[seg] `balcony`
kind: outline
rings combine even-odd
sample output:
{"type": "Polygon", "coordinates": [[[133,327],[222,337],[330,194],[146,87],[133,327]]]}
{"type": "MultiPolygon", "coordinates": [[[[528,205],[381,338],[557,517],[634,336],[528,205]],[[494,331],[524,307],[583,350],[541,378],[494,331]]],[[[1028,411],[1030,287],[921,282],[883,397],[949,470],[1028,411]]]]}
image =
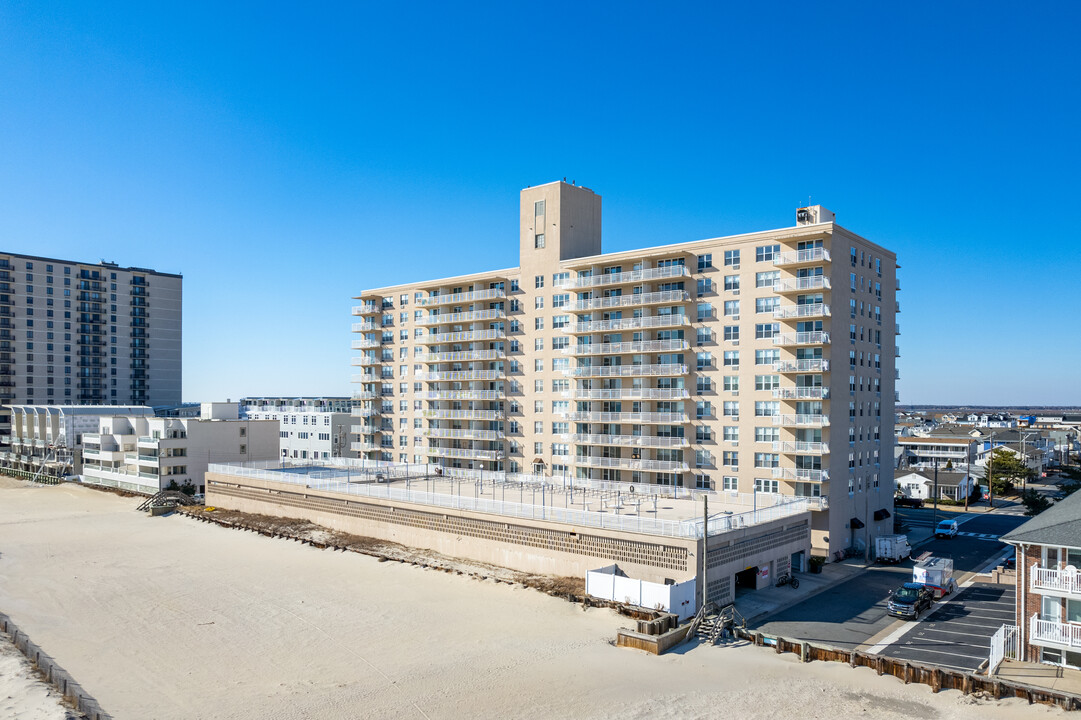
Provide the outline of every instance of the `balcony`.
{"type": "Polygon", "coordinates": [[[829,454],[828,444],[824,442],[784,441],[775,441],[773,444],[773,451],[786,454],[815,455],[829,454]]]}
{"type": "Polygon", "coordinates": [[[670,461],[626,458],[583,456],[576,456],[571,460],[571,464],[581,467],[612,468],[631,470],[657,472],[689,472],[689,465],[682,461],[670,461]]]}
{"type": "Polygon", "coordinates": [[[358,452],[366,452],[378,450],[379,446],[374,443],[368,442],[352,442],[350,445],[350,450],[358,452]]]}
{"type": "Polygon", "coordinates": [[[380,364],[381,361],[370,355],[354,357],[353,356],[351,364],[354,366],[366,366],[380,364]]]}
{"type": "Polygon", "coordinates": [[[789,305],[776,307],[773,312],[774,319],[788,320],[791,319],[800,319],[822,317],[827,317],[831,316],[831,310],[829,304],[819,303],[811,303],[813,304],[789,305]]]}
{"type": "Polygon", "coordinates": [[[634,307],[661,304],[674,304],[690,302],[690,294],[685,291],[662,291],[650,293],[639,293],[579,300],[570,306],[571,310],[577,312],[586,312],[611,308],[634,307]]]}
{"type": "Polygon", "coordinates": [[[490,421],[503,420],[504,416],[503,412],[498,410],[471,410],[473,409],[459,410],[434,409],[421,412],[425,419],[440,420],[483,421],[490,421]]]}
{"type": "Polygon", "coordinates": [[[503,391],[487,390],[442,390],[438,391],[432,391],[416,394],[417,399],[433,401],[442,400],[448,400],[452,401],[465,400],[498,401],[505,399],[506,395],[503,391]]]}
{"type": "Polygon", "coordinates": [[[381,396],[380,393],[373,391],[363,391],[359,392],[355,392],[353,395],[353,399],[360,400],[373,400],[378,398],[381,396]]]}
{"type": "Polygon", "coordinates": [[[429,428],[423,432],[423,436],[432,439],[468,439],[480,441],[502,441],[504,438],[504,433],[500,431],[485,430],[479,429],[457,429],[429,428]]]}
{"type": "Polygon", "coordinates": [[[430,446],[426,450],[427,455],[431,456],[460,459],[495,461],[499,458],[501,451],[482,450],[461,448],[450,448],[430,446]]]}
{"type": "Polygon", "coordinates": [[[785,414],[772,416],[773,425],[777,426],[794,427],[824,427],[830,424],[829,416],[820,414],[785,414]]]}
{"type": "Polygon", "coordinates": [[[376,407],[353,407],[351,413],[351,417],[370,417],[380,414],[380,408],[376,407]]]}
{"type": "Polygon", "coordinates": [[[1030,619],[1029,636],[1028,640],[1030,644],[1073,650],[1081,647],[1081,624],[1065,623],[1049,620],[1040,619],[1037,614],[1033,614],[1030,619]]]}
{"type": "Polygon", "coordinates": [[[829,371],[829,360],[819,359],[805,359],[801,360],[786,360],[774,362],[772,366],[775,372],[784,373],[820,373],[829,371]]]}
{"type": "Polygon", "coordinates": [[[581,378],[613,378],[658,376],[671,377],[685,375],[688,371],[688,366],[677,364],[656,364],[654,365],[625,365],[603,366],[581,366],[565,370],[563,374],[570,377],[581,378]]]}
{"type": "Polygon", "coordinates": [[[831,262],[830,252],[824,248],[819,247],[809,249],[785,252],[775,256],[773,262],[775,267],[792,267],[802,265],[807,265],[831,262]]]}
{"type": "Polygon", "coordinates": [[[461,332],[434,334],[426,335],[415,340],[416,344],[429,345],[434,345],[444,343],[462,343],[505,339],[506,335],[505,331],[501,329],[499,330],[485,330],[461,332]]]}
{"type": "Polygon", "coordinates": [[[574,334],[586,334],[657,328],[681,327],[690,324],[686,314],[671,314],[633,318],[624,318],[583,322],[563,327],[564,332],[574,334]]]}
{"type": "Polygon", "coordinates": [[[414,323],[420,326],[433,326],[449,324],[481,322],[504,319],[506,315],[504,311],[499,309],[487,309],[483,310],[446,314],[434,314],[423,317],[414,323]]]}
{"type": "Polygon", "coordinates": [[[829,290],[831,286],[830,278],[824,276],[810,276],[812,277],[792,278],[783,278],[776,281],[774,285],[774,292],[779,293],[793,293],[829,290]]]}
{"type": "Polygon", "coordinates": [[[373,303],[367,303],[352,307],[352,315],[357,316],[380,314],[382,311],[380,305],[373,303]]]}
{"type": "Polygon", "coordinates": [[[774,398],[789,400],[817,400],[829,398],[829,387],[783,387],[781,388],[776,388],[771,392],[774,398]]]}
{"type": "Polygon", "coordinates": [[[822,331],[812,331],[810,332],[784,333],[773,336],[772,341],[774,345],[786,347],[828,344],[830,341],[830,336],[828,332],[822,331]]]}
{"type": "Polygon", "coordinates": [[[430,382],[459,382],[482,381],[495,381],[502,380],[506,377],[506,373],[501,370],[482,370],[478,371],[454,371],[419,373],[416,380],[430,382]]]}
{"type": "Polygon", "coordinates": [[[783,467],[774,467],[772,470],[772,478],[800,482],[812,482],[816,483],[827,482],[829,478],[828,470],[817,470],[783,467]]]}
{"type": "Polygon", "coordinates": [[[584,389],[575,389],[563,392],[561,397],[584,401],[611,400],[676,400],[689,398],[689,391],[685,388],[626,388],[624,389],[602,389],[598,390],[584,389]]]}
{"type": "Polygon", "coordinates": [[[568,442],[579,445],[589,445],[658,448],[676,448],[688,446],[689,442],[686,437],[668,437],[629,435],[583,434],[572,434],[561,436],[568,442]]]}
{"type": "Polygon", "coordinates": [[[366,338],[359,340],[354,340],[351,344],[351,349],[362,349],[377,348],[381,346],[381,339],[366,338]]]}
{"type": "Polygon", "coordinates": [[[430,364],[444,362],[465,362],[499,360],[505,359],[505,352],[501,350],[479,350],[475,351],[465,351],[430,353],[420,357],[418,361],[430,364]]]}
{"type": "Polygon", "coordinates": [[[1062,596],[1072,596],[1076,598],[1081,597],[1081,573],[1064,570],[1043,568],[1037,566],[1033,566],[1030,573],[1030,588],[1034,593],[1062,596]]]}
{"type": "Polygon", "coordinates": [[[416,301],[418,307],[430,307],[455,304],[463,304],[472,302],[502,299],[506,297],[505,290],[498,288],[492,288],[483,290],[443,295],[439,294],[421,298],[416,301]]]}
{"type": "Polygon", "coordinates": [[[574,422],[608,423],[657,424],[685,424],[689,422],[689,418],[686,413],[658,412],[644,412],[640,413],[628,412],[573,412],[566,415],[567,420],[574,422]]]}
{"type": "Polygon", "coordinates": [[[360,332],[368,332],[381,331],[381,324],[371,320],[362,322],[352,323],[351,327],[351,331],[355,333],[360,332]]]}
{"type": "Polygon", "coordinates": [[[618,273],[592,275],[587,277],[569,278],[559,283],[556,287],[567,289],[581,289],[633,283],[679,277],[689,277],[690,273],[687,267],[682,265],[675,265],[618,273]]]}
{"type": "Polygon", "coordinates": [[[655,340],[649,341],[610,343],[592,343],[572,345],[562,350],[563,354],[578,356],[588,356],[670,352],[677,352],[689,349],[689,343],[684,340],[655,340]]]}

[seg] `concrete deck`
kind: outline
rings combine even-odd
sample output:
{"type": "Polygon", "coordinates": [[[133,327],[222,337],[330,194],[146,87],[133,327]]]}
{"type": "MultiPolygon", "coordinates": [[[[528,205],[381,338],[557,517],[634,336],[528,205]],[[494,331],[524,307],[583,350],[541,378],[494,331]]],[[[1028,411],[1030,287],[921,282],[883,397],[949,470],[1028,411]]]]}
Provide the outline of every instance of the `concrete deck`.
{"type": "Polygon", "coordinates": [[[1081,671],[1061,667],[1049,664],[1004,660],[999,667],[994,676],[1001,679],[1052,690],[1057,692],[1068,693],[1081,696],[1081,671]]]}

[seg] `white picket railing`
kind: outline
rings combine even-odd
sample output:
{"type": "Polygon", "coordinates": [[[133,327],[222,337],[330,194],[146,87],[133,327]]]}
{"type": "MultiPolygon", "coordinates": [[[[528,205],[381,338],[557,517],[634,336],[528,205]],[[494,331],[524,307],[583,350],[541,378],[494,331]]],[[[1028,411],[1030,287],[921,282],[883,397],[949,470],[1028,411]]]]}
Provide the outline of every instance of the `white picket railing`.
{"type": "Polygon", "coordinates": [[[1019,648],[1019,635],[1017,626],[1004,624],[994,634],[991,639],[988,670],[987,675],[993,675],[1003,660],[1007,659],[1016,661],[1020,659],[1019,648]]]}

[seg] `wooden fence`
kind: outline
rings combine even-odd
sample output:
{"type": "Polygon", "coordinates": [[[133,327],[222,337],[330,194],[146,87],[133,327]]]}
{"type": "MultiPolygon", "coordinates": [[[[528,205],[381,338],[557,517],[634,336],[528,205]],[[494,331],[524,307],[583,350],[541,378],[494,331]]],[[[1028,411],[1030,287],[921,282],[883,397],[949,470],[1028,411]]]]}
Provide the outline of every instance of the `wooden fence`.
{"type": "Polygon", "coordinates": [[[798,653],[802,662],[821,661],[844,662],[853,667],[870,667],[880,675],[889,674],[905,682],[926,684],[935,692],[945,689],[961,690],[964,694],[985,693],[997,700],[1015,697],[1026,699],[1030,704],[1037,703],[1054,705],[1069,711],[1081,709],[1081,699],[1074,695],[983,675],[856,651],[849,651],[771,635],[743,628],[735,628],[735,636],[753,642],[756,646],[773,646],[777,653],[798,653]]]}

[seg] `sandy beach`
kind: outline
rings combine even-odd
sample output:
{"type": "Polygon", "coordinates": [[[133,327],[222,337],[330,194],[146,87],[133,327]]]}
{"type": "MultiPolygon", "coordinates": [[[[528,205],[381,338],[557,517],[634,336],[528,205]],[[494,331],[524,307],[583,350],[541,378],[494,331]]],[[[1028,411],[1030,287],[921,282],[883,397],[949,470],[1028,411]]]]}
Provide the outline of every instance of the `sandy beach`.
{"type": "Polygon", "coordinates": [[[1016,720],[1062,715],[1061,711],[1016,700],[997,703],[929,689],[840,664],[801,663],[767,649],[694,647],[659,657],[612,646],[616,628],[629,622],[608,610],[582,608],[531,590],[413,567],[350,553],[336,553],[201,523],[179,516],[152,518],[133,509],[140,501],[69,485],[40,487],[0,478],[0,607],[116,718],[457,718],[461,717],[688,718],[831,718],[846,717],[1016,720]]]}

